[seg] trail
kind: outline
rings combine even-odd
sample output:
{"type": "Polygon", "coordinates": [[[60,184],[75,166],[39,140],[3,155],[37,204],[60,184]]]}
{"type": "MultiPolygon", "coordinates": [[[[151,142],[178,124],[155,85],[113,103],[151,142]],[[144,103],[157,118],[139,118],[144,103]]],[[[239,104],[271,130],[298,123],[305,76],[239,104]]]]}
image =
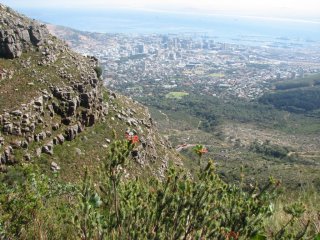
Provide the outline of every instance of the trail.
{"type": "MultiPolygon", "coordinates": [[[[193,147],[194,147],[198,144],[179,144],[181,145],[177,145],[175,148],[177,152],[180,152],[181,150],[193,147]]],[[[207,147],[211,146],[211,147],[215,145],[204,145],[207,147]]]]}
{"type": "Polygon", "coordinates": [[[197,127],[198,130],[202,122],[200,119],[197,127]]]}
{"type": "Polygon", "coordinates": [[[168,115],[164,113],[160,110],[158,110],[160,114],[164,115],[166,119],[167,123],[168,122],[170,121],[168,115]]]}
{"type": "Polygon", "coordinates": [[[196,144],[184,144],[176,146],[176,151],[179,152],[184,149],[185,149],[196,146],[196,144]]]}
{"type": "Polygon", "coordinates": [[[303,156],[306,157],[313,157],[318,156],[315,154],[319,154],[320,156],[320,151],[306,151],[308,152],[304,151],[306,152],[290,152],[286,155],[290,156],[294,154],[298,154],[303,156]],[[316,155],[311,155],[314,154],[316,155]]]}

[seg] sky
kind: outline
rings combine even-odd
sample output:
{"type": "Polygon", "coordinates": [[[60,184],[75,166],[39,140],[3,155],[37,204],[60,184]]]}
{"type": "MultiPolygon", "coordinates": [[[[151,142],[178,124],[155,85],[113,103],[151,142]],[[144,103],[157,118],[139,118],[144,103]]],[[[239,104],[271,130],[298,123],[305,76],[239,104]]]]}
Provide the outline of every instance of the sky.
{"type": "Polygon", "coordinates": [[[74,8],[87,9],[120,8],[124,8],[145,10],[152,11],[177,12],[186,13],[184,12],[211,14],[218,14],[244,16],[274,17],[279,18],[305,19],[310,20],[320,19],[320,0],[56,0],[52,1],[36,0],[1,0],[2,3],[19,10],[26,8],[49,8],[56,7],[63,9],[74,8]]]}

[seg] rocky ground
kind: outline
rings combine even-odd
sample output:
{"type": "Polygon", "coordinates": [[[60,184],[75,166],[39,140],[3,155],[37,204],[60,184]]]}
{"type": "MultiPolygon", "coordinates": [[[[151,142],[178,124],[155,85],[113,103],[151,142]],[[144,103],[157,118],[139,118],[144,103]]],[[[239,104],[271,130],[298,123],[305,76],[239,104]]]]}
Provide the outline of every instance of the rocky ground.
{"type": "MultiPolygon", "coordinates": [[[[180,164],[179,158],[173,150],[168,149],[169,144],[163,140],[158,133],[146,108],[123,96],[118,95],[105,89],[97,73],[98,63],[94,57],[86,57],[75,53],[63,42],[49,34],[45,26],[20,15],[4,5],[0,5],[0,92],[0,171],[7,171],[9,166],[37,161],[46,156],[48,169],[64,171],[58,166],[63,164],[63,158],[68,156],[61,156],[57,159],[55,147],[59,146],[60,152],[79,137],[83,138],[98,125],[102,126],[101,131],[108,129],[102,139],[98,138],[101,142],[96,146],[91,146],[98,154],[90,151],[91,155],[86,155],[86,158],[99,158],[99,154],[106,154],[100,148],[105,148],[115,139],[122,139],[127,128],[135,129],[140,137],[140,144],[132,155],[139,166],[150,165],[151,172],[161,176],[168,165],[170,159],[180,164]],[[117,138],[112,131],[117,133],[117,138]]],[[[79,156],[75,156],[75,162],[79,156]]],[[[82,152],[80,148],[78,152],[82,152]]]]}

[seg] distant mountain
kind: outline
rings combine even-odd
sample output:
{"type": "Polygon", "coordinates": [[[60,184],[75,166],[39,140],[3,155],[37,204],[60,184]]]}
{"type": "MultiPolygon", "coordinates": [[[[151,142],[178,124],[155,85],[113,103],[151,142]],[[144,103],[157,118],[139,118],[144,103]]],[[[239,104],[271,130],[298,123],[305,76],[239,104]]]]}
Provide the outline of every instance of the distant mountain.
{"type": "Polygon", "coordinates": [[[72,48],[77,47],[87,47],[89,42],[92,45],[97,44],[95,45],[101,44],[101,40],[107,35],[105,34],[97,33],[82,31],[63,26],[59,26],[50,24],[47,24],[47,28],[51,34],[57,37],[66,41],[68,45],[72,48]]]}

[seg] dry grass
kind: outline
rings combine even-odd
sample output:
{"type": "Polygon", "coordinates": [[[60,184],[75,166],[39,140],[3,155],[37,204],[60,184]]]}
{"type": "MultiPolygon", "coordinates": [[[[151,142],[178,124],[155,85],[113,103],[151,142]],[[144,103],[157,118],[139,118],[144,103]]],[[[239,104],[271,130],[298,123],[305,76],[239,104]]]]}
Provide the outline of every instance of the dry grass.
{"type": "Polygon", "coordinates": [[[302,229],[309,223],[308,232],[308,236],[312,237],[320,233],[320,196],[318,192],[309,190],[307,191],[291,192],[285,191],[280,197],[277,201],[275,205],[275,214],[271,218],[266,221],[267,231],[270,236],[274,236],[281,228],[285,224],[290,220],[290,216],[284,212],[283,208],[287,205],[296,202],[301,202],[305,205],[306,210],[302,217],[295,222],[293,226],[289,226],[289,231],[297,232],[297,231],[302,229]]]}

